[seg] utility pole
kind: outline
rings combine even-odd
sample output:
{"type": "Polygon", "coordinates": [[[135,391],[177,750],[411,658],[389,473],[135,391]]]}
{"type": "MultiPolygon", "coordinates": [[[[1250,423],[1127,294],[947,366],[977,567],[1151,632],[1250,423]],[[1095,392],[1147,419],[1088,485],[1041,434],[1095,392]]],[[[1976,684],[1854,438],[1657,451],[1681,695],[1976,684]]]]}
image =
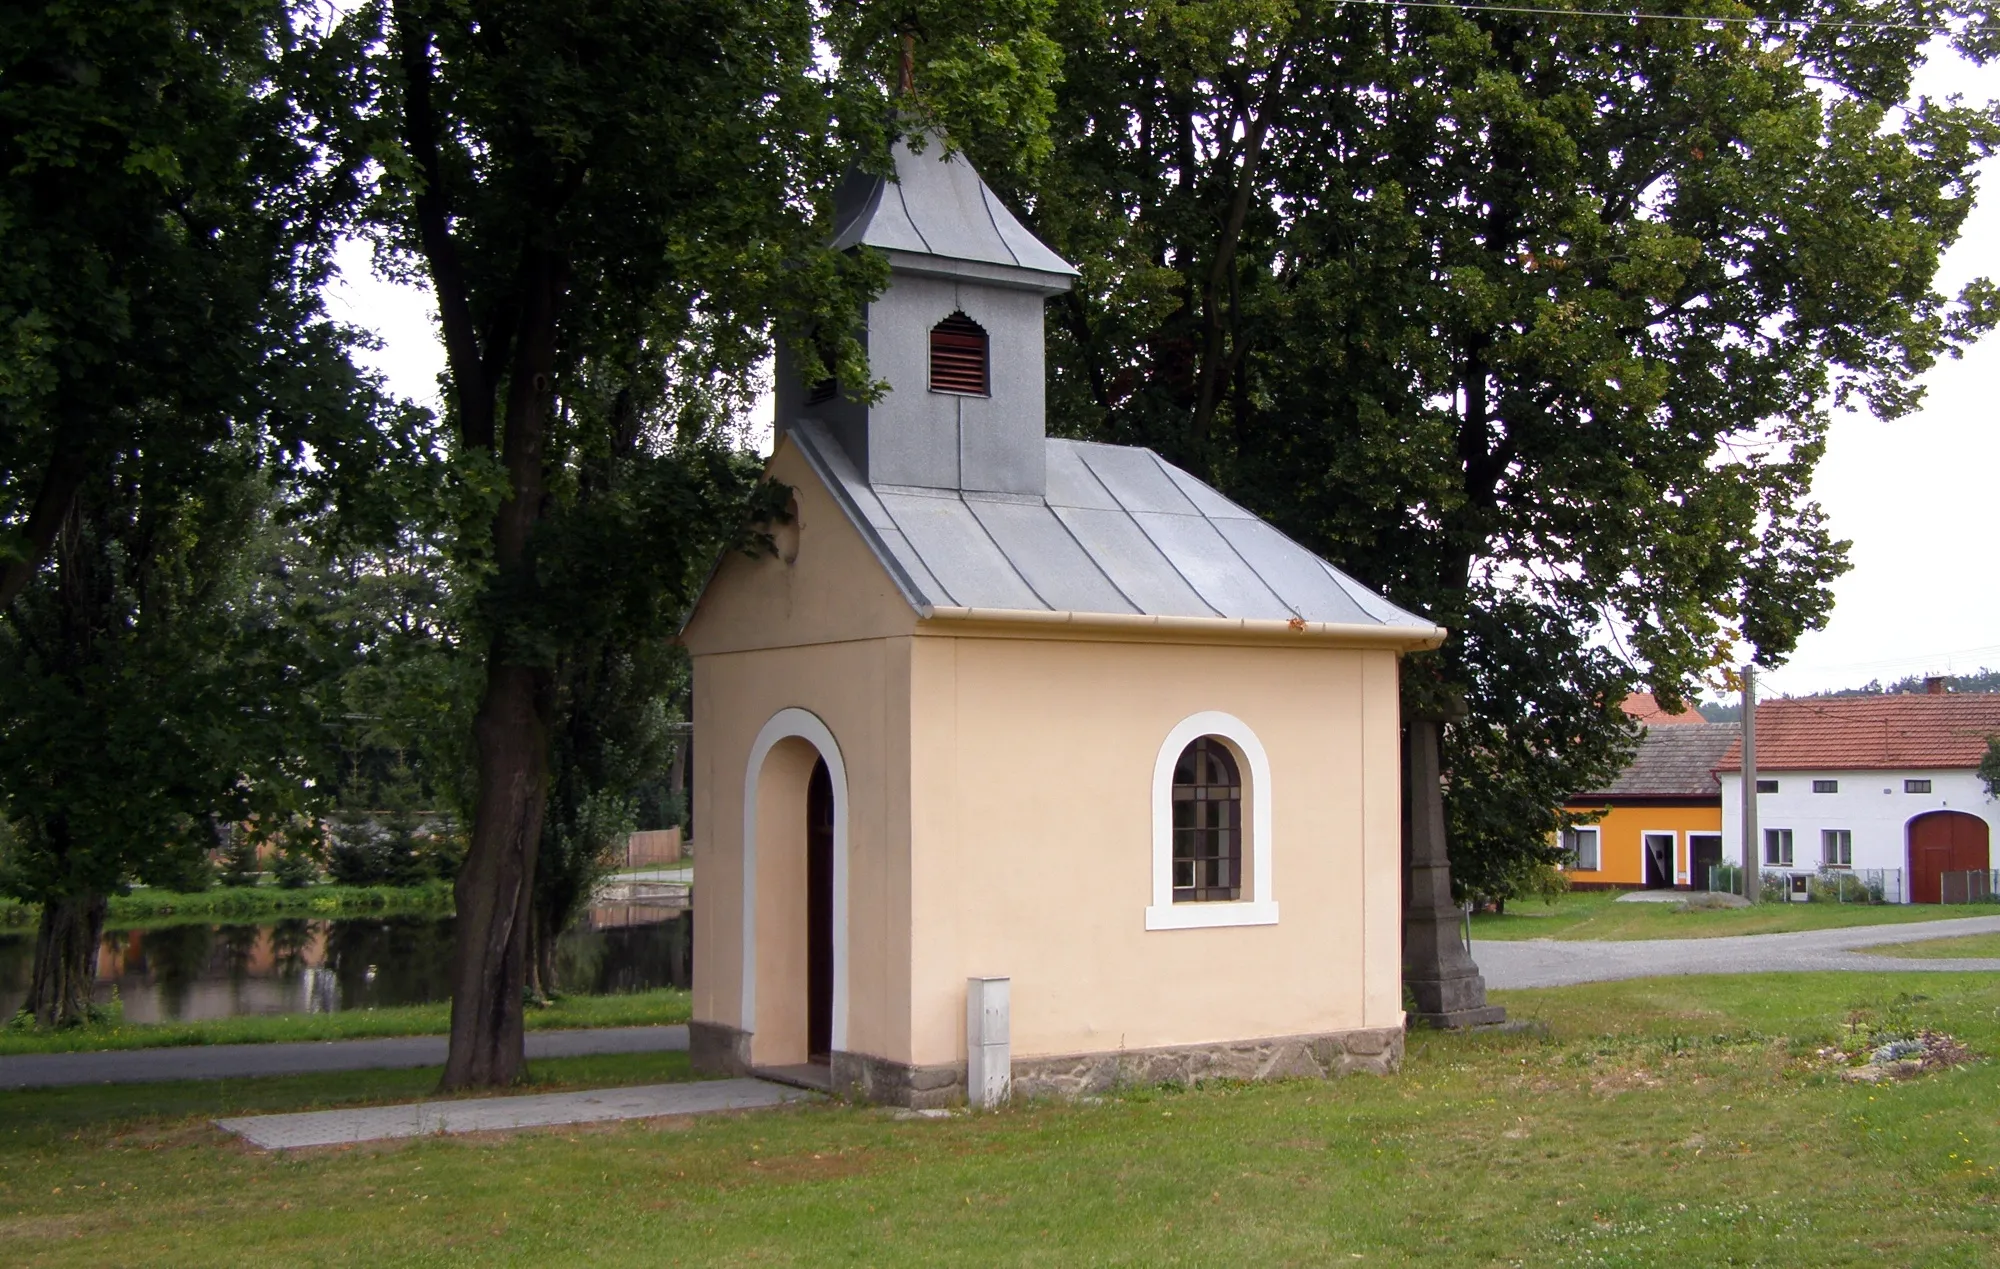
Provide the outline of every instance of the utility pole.
{"type": "Polygon", "coordinates": [[[1761,864],[1758,853],[1757,776],[1755,737],[1756,698],[1754,664],[1745,664],[1742,670],[1742,792],[1743,814],[1742,823],[1743,897],[1752,904],[1759,902],[1761,875],[1761,864]]]}

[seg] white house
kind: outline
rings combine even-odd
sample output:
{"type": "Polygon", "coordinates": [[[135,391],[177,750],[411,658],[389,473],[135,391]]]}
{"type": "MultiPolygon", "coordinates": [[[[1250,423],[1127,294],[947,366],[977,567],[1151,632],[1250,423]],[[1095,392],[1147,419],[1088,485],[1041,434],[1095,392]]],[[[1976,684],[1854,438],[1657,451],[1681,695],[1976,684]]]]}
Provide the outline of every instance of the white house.
{"type": "MultiPolygon", "coordinates": [[[[2000,694],[1945,694],[1936,690],[1922,695],[1784,699],[1759,703],[1756,718],[1759,856],[1764,871],[1794,874],[1847,870],[1879,880],[1887,897],[1905,902],[1938,903],[1960,880],[1946,876],[1992,869],[1989,845],[2000,811],[1976,773],[1990,737],[2000,733],[2000,694]]],[[[1720,763],[1725,860],[1740,860],[1742,838],[1741,742],[1720,763]]]]}

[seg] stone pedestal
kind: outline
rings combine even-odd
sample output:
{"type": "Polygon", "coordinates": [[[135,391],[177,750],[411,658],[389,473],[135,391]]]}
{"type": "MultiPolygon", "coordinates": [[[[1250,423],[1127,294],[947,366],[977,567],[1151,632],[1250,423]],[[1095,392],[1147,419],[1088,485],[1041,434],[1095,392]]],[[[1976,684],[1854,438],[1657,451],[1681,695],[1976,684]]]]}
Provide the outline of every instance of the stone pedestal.
{"type": "Polygon", "coordinates": [[[1500,1024],[1505,1021],[1505,1008],[1487,1004],[1484,982],[1461,937],[1461,911],[1452,899],[1440,775],[1439,746],[1440,718],[1410,718],[1404,734],[1404,812],[1405,894],[1403,978],[1415,1004],[1411,1021],[1447,1029],[1500,1024]]]}

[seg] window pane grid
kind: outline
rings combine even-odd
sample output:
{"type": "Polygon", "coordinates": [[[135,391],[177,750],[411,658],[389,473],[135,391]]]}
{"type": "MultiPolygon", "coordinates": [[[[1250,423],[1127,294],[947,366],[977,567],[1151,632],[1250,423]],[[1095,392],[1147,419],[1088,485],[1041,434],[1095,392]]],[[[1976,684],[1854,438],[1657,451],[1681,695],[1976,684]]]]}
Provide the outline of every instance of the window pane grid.
{"type": "Polygon", "coordinates": [[[1202,737],[1187,746],[1176,765],[1173,789],[1173,902],[1236,901],[1242,897],[1242,783],[1233,754],[1215,737],[1202,737]]]}
{"type": "Polygon", "coordinates": [[[1793,862],[1793,831],[1789,829],[1766,829],[1765,834],[1765,864],[1770,865],[1790,866],[1793,862]]]}

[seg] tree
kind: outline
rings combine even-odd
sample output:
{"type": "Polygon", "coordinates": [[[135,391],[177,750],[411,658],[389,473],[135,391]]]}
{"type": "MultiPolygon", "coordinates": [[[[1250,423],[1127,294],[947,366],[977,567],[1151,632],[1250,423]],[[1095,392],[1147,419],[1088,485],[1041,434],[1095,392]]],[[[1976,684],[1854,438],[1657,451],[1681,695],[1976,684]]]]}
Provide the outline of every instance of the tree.
{"type": "Polygon", "coordinates": [[[329,499],[376,456],[384,432],[379,400],[346,359],[351,337],[325,321],[318,308],[329,222],[352,187],[351,168],[314,141],[302,103],[320,100],[319,44],[293,28],[283,5],[237,0],[13,7],[0,22],[0,493],[0,808],[22,831],[6,865],[8,891],[42,906],[28,1007],[43,1024],[86,1017],[105,896],[133,877],[178,881],[203,871],[217,825],[260,811],[280,823],[304,773],[288,767],[312,664],[306,628],[275,616],[273,555],[260,547],[285,506],[329,499]]]}
{"type": "MultiPolygon", "coordinates": [[[[374,214],[385,264],[420,271],[436,293],[448,366],[448,406],[462,469],[491,495],[486,514],[463,519],[456,555],[480,587],[476,610],[485,681],[473,729],[477,789],[469,851],[457,883],[458,927],[447,1088],[510,1083],[523,1072],[521,1005],[562,672],[593,648],[664,636],[661,614],[682,603],[720,523],[740,523],[744,503],[726,484],[710,480],[701,437],[642,435],[649,456],[679,457],[658,467],[637,539],[592,541],[591,493],[579,482],[588,460],[618,456],[616,413],[568,408],[612,376],[618,389],[717,383],[741,392],[778,326],[817,340],[852,382],[866,382],[853,315],[884,273],[879,262],[832,253],[823,246],[828,190],[852,154],[832,133],[834,101],[855,102],[856,147],[879,143],[887,107],[879,85],[828,79],[816,66],[814,10],[793,0],[601,1],[562,5],[397,0],[364,7],[347,21],[366,98],[356,113],[365,151],[385,156],[374,214]]],[[[1017,20],[1011,5],[936,6],[941,31],[1017,20]]],[[[860,53],[878,52],[884,29],[865,15],[853,28],[860,53]]]]}
{"type": "Polygon", "coordinates": [[[1082,268],[1084,282],[1051,313],[1051,426],[1073,434],[1147,445],[1206,476],[1324,556],[1453,630],[1445,649],[1405,662],[1407,705],[1463,693],[1472,715],[1446,732],[1454,879],[1467,891],[1504,897],[1552,859],[1563,798],[1611,776],[1632,740],[1617,702],[1640,682],[1676,705],[1739,637],[1773,665],[1829,613],[1828,582],[1847,566],[1808,491],[1831,407],[1853,403],[1894,419],[1917,403],[1916,376],[2000,314],[1987,282],[1952,302],[1932,288],[1938,261],[1971,208],[1974,167],[2000,135],[1992,111],[1907,99],[1923,30],[1840,26],[1833,20],[1977,24],[1969,7],[1903,3],[1731,7],[1728,22],[1255,0],[1226,5],[1073,0],[1056,30],[1068,53],[1048,168],[1014,193],[1041,234],[1082,268]]]}
{"type": "Polygon", "coordinates": [[[297,755],[310,751],[312,655],[308,633],[256,599],[261,574],[273,561],[247,548],[268,511],[268,481],[239,453],[221,456],[198,485],[183,464],[148,471],[143,453],[118,466],[110,492],[87,482],[56,541],[56,559],[17,599],[0,631],[0,788],[20,837],[0,874],[0,889],[42,907],[25,1010],[42,1026],[72,1025],[89,1018],[96,954],[108,897],[133,878],[178,889],[207,868],[207,856],[232,824],[254,850],[258,825],[281,826],[298,807],[307,774],[297,755]]]}

